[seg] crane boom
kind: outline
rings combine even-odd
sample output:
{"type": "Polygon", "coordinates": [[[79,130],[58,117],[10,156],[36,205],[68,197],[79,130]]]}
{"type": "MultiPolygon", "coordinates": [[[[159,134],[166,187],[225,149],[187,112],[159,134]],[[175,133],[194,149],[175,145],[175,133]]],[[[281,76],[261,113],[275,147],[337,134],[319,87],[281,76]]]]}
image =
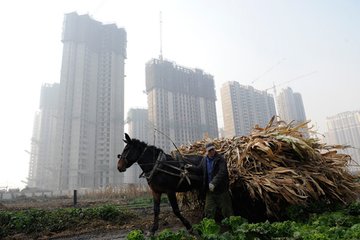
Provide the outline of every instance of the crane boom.
{"type": "Polygon", "coordinates": [[[318,71],[312,71],[312,72],[305,74],[300,75],[287,81],[277,84],[275,85],[273,82],[273,86],[266,89],[263,91],[266,91],[270,89],[274,89],[274,93],[276,97],[276,87],[280,86],[293,81],[296,80],[307,77],[311,75],[312,75],[318,71]]]}
{"type": "Polygon", "coordinates": [[[275,64],[268,69],[260,75],[258,77],[254,78],[254,80],[250,83],[252,84],[260,79],[270,72],[276,67],[282,63],[282,62],[286,60],[286,58],[283,58],[281,59],[275,64]]]}

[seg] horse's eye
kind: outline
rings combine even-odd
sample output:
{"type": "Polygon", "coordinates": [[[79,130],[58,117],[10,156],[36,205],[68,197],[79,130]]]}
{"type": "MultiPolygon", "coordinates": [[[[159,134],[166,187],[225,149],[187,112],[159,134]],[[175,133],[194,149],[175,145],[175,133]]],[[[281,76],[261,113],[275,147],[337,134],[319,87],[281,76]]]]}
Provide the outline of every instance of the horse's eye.
{"type": "Polygon", "coordinates": [[[116,156],[120,159],[121,158],[121,154],[119,154],[116,156]]]}

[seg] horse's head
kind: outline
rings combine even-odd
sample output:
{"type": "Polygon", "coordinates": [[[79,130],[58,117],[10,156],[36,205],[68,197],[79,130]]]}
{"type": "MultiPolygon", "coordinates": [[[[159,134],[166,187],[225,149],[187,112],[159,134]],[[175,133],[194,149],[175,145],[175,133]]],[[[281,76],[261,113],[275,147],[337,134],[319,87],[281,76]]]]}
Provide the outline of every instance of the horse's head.
{"type": "Polygon", "coordinates": [[[126,144],[124,148],[122,153],[118,155],[118,159],[117,169],[121,172],[127,171],[126,170],[126,169],[136,162],[139,155],[138,154],[138,150],[136,146],[136,142],[130,138],[128,134],[126,132],[125,134],[125,139],[123,140],[126,144]]]}

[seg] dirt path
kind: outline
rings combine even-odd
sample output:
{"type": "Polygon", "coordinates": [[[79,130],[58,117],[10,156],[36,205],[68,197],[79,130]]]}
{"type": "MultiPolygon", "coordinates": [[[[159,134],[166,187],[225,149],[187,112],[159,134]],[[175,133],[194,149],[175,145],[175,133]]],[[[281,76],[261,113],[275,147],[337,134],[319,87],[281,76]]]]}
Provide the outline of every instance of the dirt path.
{"type": "MultiPolygon", "coordinates": [[[[39,237],[38,239],[63,239],[74,240],[97,239],[107,240],[108,239],[126,239],[126,235],[131,231],[137,229],[142,230],[145,234],[150,230],[153,222],[153,211],[152,207],[134,210],[130,210],[135,213],[135,217],[127,220],[125,222],[122,226],[115,226],[110,223],[94,222],[94,226],[82,226],[81,229],[69,230],[58,233],[48,233],[47,235],[39,237]]],[[[65,200],[59,199],[61,200],[50,200],[43,202],[12,202],[4,204],[0,204],[0,209],[14,210],[30,208],[40,208],[51,209],[61,207],[71,207],[72,203],[65,199],[65,200]]],[[[158,233],[167,228],[176,231],[180,229],[185,229],[181,222],[174,214],[170,206],[165,204],[161,206],[159,228],[158,233]]],[[[183,210],[182,214],[193,224],[200,222],[201,218],[200,214],[189,210],[183,210]]],[[[19,234],[5,239],[21,240],[26,239],[34,239],[24,234],[19,234]]],[[[81,203],[81,207],[87,207],[94,205],[101,204],[101,201],[89,201],[81,203]]]]}
{"type": "MultiPolygon", "coordinates": [[[[94,226],[81,227],[81,229],[69,230],[58,233],[48,233],[47,235],[39,237],[38,239],[63,239],[74,240],[97,239],[107,240],[108,239],[126,239],[126,235],[131,231],[137,229],[141,230],[145,233],[147,233],[151,227],[153,222],[153,211],[152,207],[142,209],[132,210],[137,217],[126,220],[122,226],[116,226],[108,223],[94,222],[94,226]]],[[[0,203],[0,209],[15,210],[33,208],[38,208],[51,209],[65,207],[72,207],[71,199],[44,199],[40,201],[30,201],[25,199],[22,201],[15,201],[4,203],[0,203]]],[[[180,220],[174,215],[170,206],[166,204],[161,206],[159,228],[158,233],[167,228],[175,231],[181,229],[185,229],[180,220]]],[[[200,222],[201,218],[200,214],[189,210],[183,210],[182,212],[185,217],[193,224],[200,222]]],[[[79,207],[86,207],[106,203],[123,204],[122,202],[105,200],[104,202],[97,200],[92,200],[90,201],[80,201],[78,208],[79,207]]],[[[16,240],[25,239],[34,239],[24,234],[19,234],[8,238],[16,240]]]]}
{"type": "Polygon", "coordinates": [[[96,231],[86,233],[71,235],[73,236],[53,237],[47,239],[57,239],[76,240],[86,240],[90,239],[107,240],[121,240],[126,239],[126,237],[129,231],[119,230],[107,230],[109,231],[103,230],[94,230],[96,231]]]}
{"type": "MultiPolygon", "coordinates": [[[[136,212],[137,216],[135,219],[131,219],[118,229],[116,229],[112,226],[107,226],[96,229],[90,229],[80,232],[66,232],[58,234],[54,236],[43,238],[46,239],[58,239],[77,240],[98,239],[102,240],[119,239],[126,239],[126,235],[131,231],[135,229],[142,230],[145,234],[151,228],[153,219],[153,214],[152,209],[147,209],[136,212]]],[[[174,231],[185,228],[180,221],[172,212],[171,207],[162,207],[160,215],[159,228],[158,233],[165,229],[170,229],[174,231]]],[[[198,223],[201,219],[200,215],[190,211],[183,211],[183,213],[188,220],[193,224],[198,223]]]]}

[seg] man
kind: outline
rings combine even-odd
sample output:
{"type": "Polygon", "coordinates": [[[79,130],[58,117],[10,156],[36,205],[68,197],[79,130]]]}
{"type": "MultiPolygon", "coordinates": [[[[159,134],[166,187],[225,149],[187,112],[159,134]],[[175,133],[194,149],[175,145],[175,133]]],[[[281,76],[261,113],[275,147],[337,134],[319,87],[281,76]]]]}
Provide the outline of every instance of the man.
{"type": "Polygon", "coordinates": [[[229,179],[226,161],[220,154],[218,154],[213,143],[208,143],[205,145],[206,151],[206,156],[202,160],[198,167],[190,167],[189,171],[193,170],[196,172],[201,172],[203,175],[204,192],[206,193],[205,202],[205,217],[215,219],[216,210],[219,208],[224,218],[231,216],[233,213],[231,198],[229,192],[229,179]]]}

